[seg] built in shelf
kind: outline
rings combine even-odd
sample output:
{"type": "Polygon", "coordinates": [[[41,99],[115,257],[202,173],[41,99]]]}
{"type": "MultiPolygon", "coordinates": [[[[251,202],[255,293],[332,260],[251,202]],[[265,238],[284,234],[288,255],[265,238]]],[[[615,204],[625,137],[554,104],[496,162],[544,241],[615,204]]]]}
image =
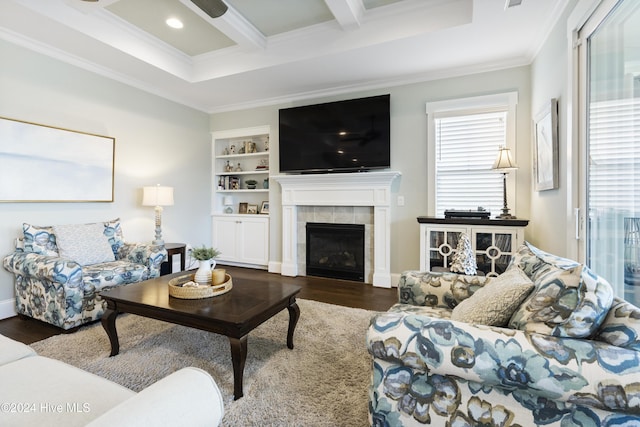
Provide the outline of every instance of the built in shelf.
{"type": "Polygon", "coordinates": [[[257,189],[241,189],[231,190],[233,189],[225,190],[216,190],[217,193],[257,193],[261,192],[264,193],[268,193],[269,189],[261,189],[255,188],[257,189]]]}
{"type": "Polygon", "coordinates": [[[268,156],[270,152],[266,151],[265,152],[247,153],[241,153],[225,155],[220,155],[216,156],[217,159],[221,159],[242,158],[257,157],[264,156],[268,156]]]}
{"type": "Polygon", "coordinates": [[[266,169],[257,169],[255,170],[247,170],[239,171],[221,172],[216,175],[222,176],[226,176],[245,175],[249,175],[264,174],[268,175],[270,170],[266,169]]]}

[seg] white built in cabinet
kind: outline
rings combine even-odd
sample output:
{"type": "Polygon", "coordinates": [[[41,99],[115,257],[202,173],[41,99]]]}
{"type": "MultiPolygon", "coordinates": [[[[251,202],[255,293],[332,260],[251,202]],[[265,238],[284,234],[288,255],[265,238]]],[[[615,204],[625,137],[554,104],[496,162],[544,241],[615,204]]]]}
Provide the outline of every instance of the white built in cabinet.
{"type": "Polygon", "coordinates": [[[268,209],[262,210],[269,203],[269,186],[270,154],[269,150],[270,126],[259,126],[248,128],[236,129],[212,133],[212,178],[213,182],[212,207],[212,241],[214,246],[221,251],[221,255],[216,259],[220,262],[262,268],[266,268],[269,261],[269,218],[268,209]],[[257,213],[241,213],[241,203],[245,208],[254,208],[257,213]],[[255,181],[255,187],[248,185],[249,181],[255,181]]]}
{"type": "Polygon", "coordinates": [[[471,219],[463,219],[457,218],[451,219],[427,217],[417,217],[420,225],[420,271],[448,271],[458,244],[461,234],[465,233],[469,236],[479,272],[489,276],[496,276],[504,272],[517,248],[524,242],[524,230],[529,220],[471,219]]]}
{"type": "Polygon", "coordinates": [[[214,243],[217,249],[221,251],[221,255],[217,259],[218,261],[262,267],[266,267],[269,260],[269,218],[252,215],[213,215],[213,229],[214,243]]]}

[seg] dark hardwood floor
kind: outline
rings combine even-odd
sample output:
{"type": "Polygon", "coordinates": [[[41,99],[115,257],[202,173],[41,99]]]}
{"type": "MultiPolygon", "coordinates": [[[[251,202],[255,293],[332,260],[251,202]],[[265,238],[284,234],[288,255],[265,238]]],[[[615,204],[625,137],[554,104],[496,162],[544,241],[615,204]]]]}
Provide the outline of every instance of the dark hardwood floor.
{"type": "MultiPolygon", "coordinates": [[[[227,266],[219,266],[226,269],[236,281],[246,277],[254,280],[275,281],[297,285],[301,287],[299,298],[323,302],[338,305],[376,311],[385,311],[392,305],[397,302],[397,289],[378,288],[371,285],[358,282],[312,277],[287,277],[265,271],[227,266]]],[[[57,334],[64,333],[61,329],[37,320],[21,317],[13,317],[0,321],[0,334],[27,344],[42,340],[57,334]]]]}

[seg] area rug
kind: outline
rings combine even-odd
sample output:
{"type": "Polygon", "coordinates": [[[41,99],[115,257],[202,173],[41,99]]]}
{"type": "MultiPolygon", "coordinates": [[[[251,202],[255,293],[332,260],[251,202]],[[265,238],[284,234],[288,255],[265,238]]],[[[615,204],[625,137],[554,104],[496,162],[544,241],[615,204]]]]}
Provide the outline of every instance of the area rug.
{"type": "Polygon", "coordinates": [[[375,312],[298,299],[301,314],[294,336],[294,350],[289,350],[286,345],[288,314],[286,309],[251,332],[248,339],[248,353],[244,373],[244,397],[233,402],[233,375],[229,342],[224,336],[128,314],[118,316],[117,323],[121,351],[116,357],[109,357],[110,345],[106,334],[100,323],[84,327],[74,333],[52,337],[30,345],[41,355],[60,360],[118,383],[135,391],[139,391],[182,367],[195,366],[209,372],[216,381],[225,399],[223,426],[367,426],[368,389],[371,372],[370,360],[365,345],[365,335],[370,319],[375,312]]]}

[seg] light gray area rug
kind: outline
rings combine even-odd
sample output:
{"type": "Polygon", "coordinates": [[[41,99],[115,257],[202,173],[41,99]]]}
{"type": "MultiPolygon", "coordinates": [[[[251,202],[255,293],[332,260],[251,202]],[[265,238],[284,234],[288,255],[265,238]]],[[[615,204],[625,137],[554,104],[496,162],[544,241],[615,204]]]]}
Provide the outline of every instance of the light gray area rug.
{"type": "Polygon", "coordinates": [[[301,314],[294,336],[294,350],[289,350],[286,345],[288,314],[286,309],[251,332],[248,339],[248,353],[244,373],[244,397],[233,402],[233,375],[229,342],[226,337],[194,329],[127,314],[118,317],[117,326],[120,343],[120,354],[109,358],[110,346],[106,333],[99,323],[82,328],[75,333],[56,336],[30,345],[41,355],[60,360],[118,383],[135,391],[139,391],[182,367],[195,366],[209,372],[216,381],[225,399],[224,426],[367,426],[368,388],[371,372],[370,359],[365,347],[365,335],[370,319],[375,312],[298,299],[301,314]]]}

